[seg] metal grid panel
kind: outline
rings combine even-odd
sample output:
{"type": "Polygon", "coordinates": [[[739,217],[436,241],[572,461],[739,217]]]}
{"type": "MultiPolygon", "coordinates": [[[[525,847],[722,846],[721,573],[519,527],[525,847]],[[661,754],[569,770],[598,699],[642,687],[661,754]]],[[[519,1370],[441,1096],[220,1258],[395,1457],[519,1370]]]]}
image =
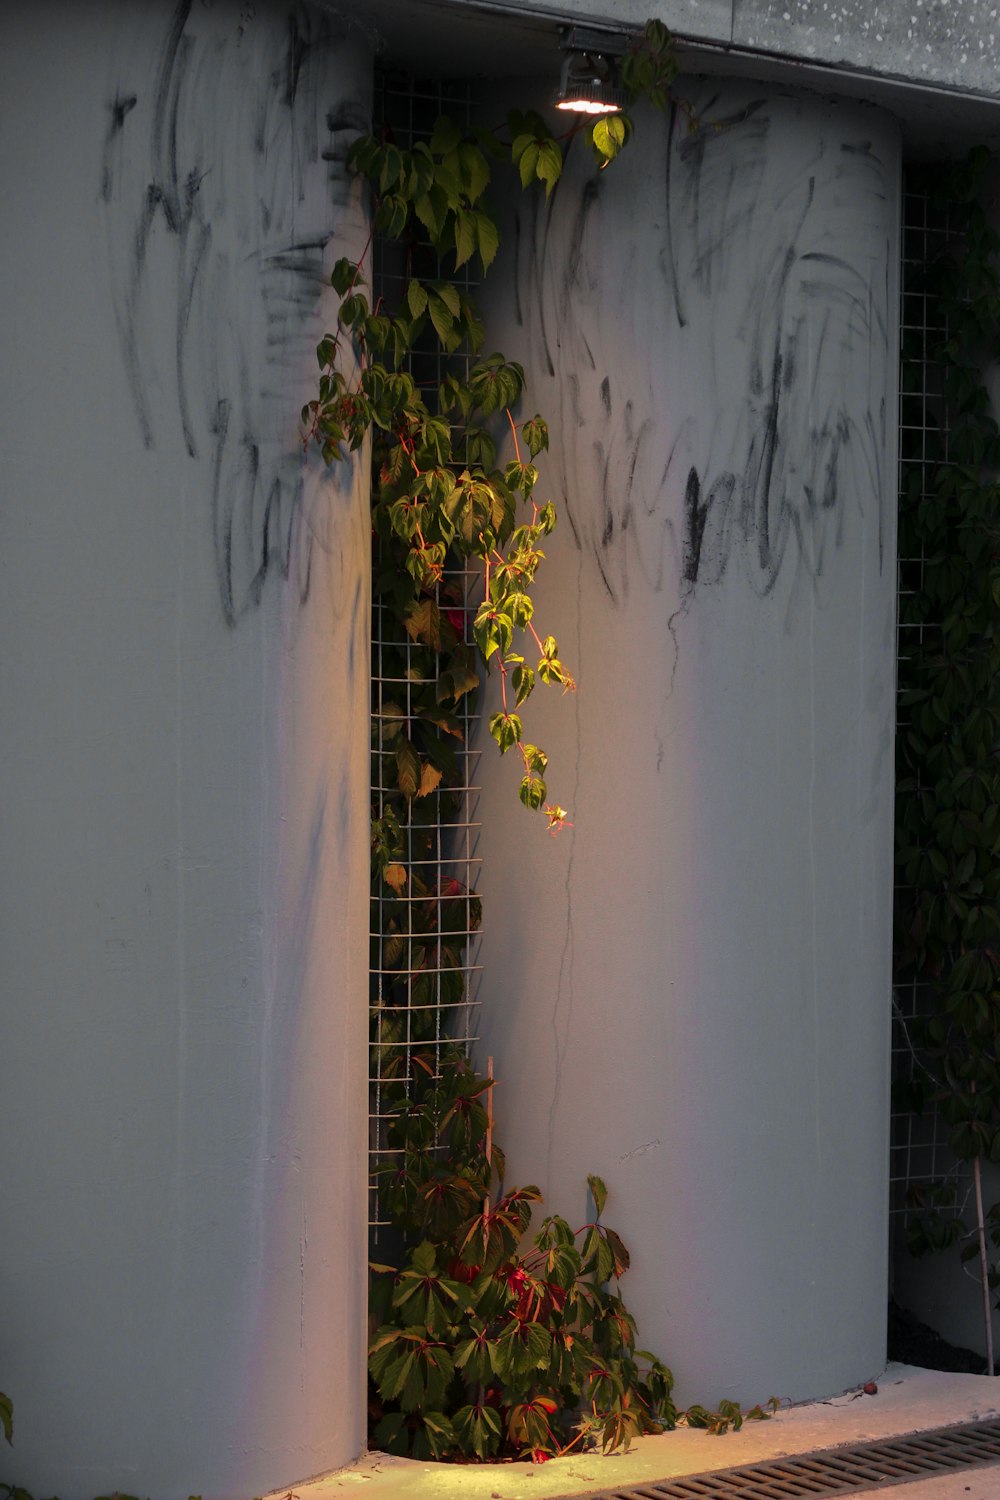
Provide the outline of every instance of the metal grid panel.
{"type": "MultiPolygon", "coordinates": [[[[905,504],[910,484],[919,483],[922,492],[928,467],[941,461],[928,442],[947,453],[947,432],[944,426],[942,377],[932,353],[948,334],[939,307],[926,285],[926,270],[946,246],[951,230],[948,213],[932,206],[928,193],[910,179],[904,183],[901,296],[901,333],[903,364],[900,398],[900,503],[905,504]]],[[[893,1113],[891,1121],[890,1177],[890,1213],[903,1227],[911,1206],[907,1201],[912,1189],[947,1179],[954,1180],[956,1195],[970,1191],[971,1182],[947,1146],[947,1128],[934,1111],[918,1117],[910,1112],[893,1113]]],[[[893,993],[892,1061],[893,1079],[912,1079],[921,1066],[910,1043],[910,1025],[926,1008],[925,996],[917,977],[896,975],[893,993]]],[[[921,589],[924,557],[901,555],[898,562],[898,594],[900,603],[921,589]]],[[[912,647],[923,642],[925,626],[898,621],[897,656],[904,664],[912,647]]],[[[906,893],[896,886],[897,902],[906,893]]],[[[906,723],[900,710],[897,726],[906,723]]]]}
{"type": "MultiPolygon", "coordinates": [[[[438,791],[411,803],[402,832],[404,862],[426,889],[395,896],[380,881],[372,890],[370,936],[371,954],[370,1147],[369,1220],[375,1242],[387,1222],[380,1207],[376,1168],[392,1161],[384,1139],[400,1084],[408,1089],[414,1047],[431,1052],[438,1067],[445,1048],[474,1042],[480,933],[476,825],[472,816],[477,752],[469,748],[476,715],[467,695],[455,710],[465,738],[454,746],[459,772],[438,791]],[[457,968],[448,960],[447,947],[462,946],[465,960],[457,968]],[[395,916],[396,931],[388,933],[389,908],[395,916]]],[[[404,637],[375,590],[372,627],[372,768],[373,810],[378,817],[385,812],[385,793],[393,787],[394,735],[400,716],[410,717],[412,687],[422,648],[404,637]]],[[[451,82],[419,83],[401,74],[376,75],[375,126],[404,150],[429,136],[441,112],[460,123],[469,121],[469,87],[451,82]]],[[[446,276],[430,246],[387,241],[377,236],[373,246],[373,294],[393,310],[410,278],[447,279],[467,293],[472,283],[466,269],[446,276]]],[[[466,642],[471,642],[471,573],[446,573],[436,591],[436,601],[466,642]]],[[[410,372],[419,386],[435,389],[447,368],[467,375],[467,360],[443,355],[432,333],[410,358],[410,372]]]]}
{"type": "MultiPolygon", "coordinates": [[[[384,1166],[389,1158],[384,1141],[384,1123],[392,1114],[389,1084],[411,1081],[411,1055],[416,1044],[425,1052],[430,1042],[438,1064],[444,1048],[474,1041],[480,929],[476,891],[479,859],[470,804],[478,789],[474,783],[477,752],[468,748],[475,715],[460,704],[456,714],[463,726],[465,742],[455,750],[465,784],[414,802],[403,828],[403,860],[431,893],[394,896],[381,883],[373,889],[371,933],[372,961],[370,991],[372,1022],[370,1090],[370,1146],[373,1173],[377,1160],[384,1166]],[[442,945],[464,941],[464,962],[457,968],[443,960],[442,945]],[[402,930],[391,935],[387,930],[387,906],[404,913],[402,930]],[[429,855],[424,846],[427,832],[430,836],[429,855]],[[456,975],[462,983],[456,996],[456,975]]],[[[384,732],[399,716],[385,710],[395,703],[409,712],[411,681],[388,664],[416,656],[417,648],[383,633],[388,616],[376,600],[373,623],[373,805],[378,816],[384,811],[382,795],[393,783],[389,770],[395,759],[395,744],[384,732]]],[[[385,1222],[379,1211],[377,1183],[370,1182],[370,1223],[374,1228],[385,1222]]],[[[465,582],[460,575],[445,576],[440,589],[465,582]]]]}
{"type": "Polygon", "coordinates": [[[991,1421],[938,1429],[914,1435],[810,1452],[805,1454],[655,1482],[573,1496],[568,1500],[804,1500],[869,1492],[946,1473],[959,1473],[1000,1463],[1000,1422],[991,1421]]]}

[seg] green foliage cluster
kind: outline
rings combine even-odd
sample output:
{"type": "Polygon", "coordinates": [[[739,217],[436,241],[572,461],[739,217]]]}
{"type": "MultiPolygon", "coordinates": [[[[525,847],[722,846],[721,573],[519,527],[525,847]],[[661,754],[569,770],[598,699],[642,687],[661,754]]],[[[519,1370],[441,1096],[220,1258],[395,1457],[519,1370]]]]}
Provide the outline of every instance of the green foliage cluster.
{"type": "MultiPolygon", "coordinates": [[[[496,166],[508,161],[524,187],[539,183],[550,194],[562,172],[565,153],[575,136],[584,136],[602,168],[616,157],[632,133],[625,114],[580,120],[558,138],[538,113],[512,110],[501,131],[460,127],[439,117],[429,138],[403,150],[390,139],[362,136],[352,147],[348,163],[372,187],[375,231],[404,245],[405,272],[399,304],[390,308],[366,291],[365,259],[339,261],[331,280],[341,299],[337,330],[318,344],[318,395],[301,411],[305,432],[331,463],[373,438],[373,523],[379,546],[377,588],[382,607],[394,615],[400,634],[425,648],[424,659],[406,664],[408,711],[390,702],[382,717],[398,722],[397,786],[405,805],[436,789],[455,759],[447,738],[461,735],[454,709],[478,684],[477,668],[455,615],[466,603],[450,580],[479,568],[483,586],[474,606],[473,637],[481,662],[499,674],[502,704],[488,727],[502,754],[515,749],[521,762],[520,799],[528,809],[544,811],[552,829],[564,826],[565,810],[547,802],[547,755],[526,739],[520,710],[538,683],[575,686],[553,636],[537,630],[532,588],[556,517],[553,505],[534,498],[539,475],[535,461],[549,444],[544,418],[514,419],[524,394],[524,369],[497,352],[481,360],[484,326],[474,301],[449,278],[474,260],[485,275],[497,254],[500,233],[485,196],[496,166]],[[467,371],[459,361],[441,380],[419,381],[413,375],[413,356],[430,339],[444,354],[478,360],[467,371]],[[513,455],[499,463],[499,445],[509,429],[513,455]]],[[[663,108],[677,67],[669,32],[653,21],[623,62],[623,79],[634,98],[644,94],[663,108]]],[[[381,875],[399,892],[407,878],[391,821],[377,829],[374,844],[381,875]]]]}
{"type": "MultiPolygon", "coordinates": [[[[903,430],[899,552],[904,568],[899,609],[905,644],[899,661],[900,727],[897,742],[896,866],[898,888],[896,936],[897,977],[919,982],[925,1009],[910,1033],[919,1063],[913,1079],[896,1084],[893,1104],[902,1111],[938,1110],[947,1124],[949,1145],[960,1162],[1000,1161],[1000,565],[1000,437],[983,371],[1000,357],[1000,242],[983,209],[980,189],[989,154],[981,148],[959,167],[931,171],[918,182],[937,211],[949,210],[952,231],[918,291],[928,297],[930,336],[909,329],[903,336],[903,411],[909,391],[923,391],[926,361],[940,373],[940,390],[925,434],[903,430]]],[[[977,1256],[976,1226],[966,1224],[959,1210],[954,1182],[913,1188],[910,1248],[920,1255],[961,1241],[963,1259],[977,1256]]],[[[1000,1247],[1000,1203],[986,1215],[993,1244],[1000,1247]]]]}
{"type": "Polygon", "coordinates": [[[722,1402],[717,1412],[696,1406],[679,1415],[672,1399],[673,1374],[654,1354],[636,1349],[636,1328],[617,1287],[629,1264],[629,1253],[617,1233],[602,1223],[607,1188],[596,1175],[587,1179],[594,1216],[575,1230],[562,1216],[546,1216],[529,1237],[533,1211],[542,1201],[537,1187],[507,1188],[503,1155],[492,1143],[487,1098],[492,1082],[477,1075],[466,1058],[454,1053],[438,1079],[427,1078],[394,1120],[389,1144],[398,1155],[385,1170],[385,1200],[394,1223],[405,1232],[411,1247],[399,1265],[374,1265],[371,1307],[379,1323],[370,1347],[369,1369],[377,1392],[374,1441],[390,1451],[430,1459],[551,1458],[586,1440],[607,1450],[627,1446],[633,1436],[674,1427],[680,1418],[716,1433],[768,1416],[777,1402],[745,1412],[734,1402],[722,1402]]]}
{"type": "MultiPolygon", "coordinates": [[[[502,752],[516,747],[522,761],[521,800],[530,809],[546,807],[546,756],[526,741],[517,711],[539,681],[573,686],[554,639],[537,632],[531,589],[544,554],[542,544],[556,522],[554,508],[533,496],[539,475],[534,460],[548,445],[547,425],[539,415],[518,423],[512,415],[525,390],[523,368],[497,353],[476,362],[465,376],[458,365],[430,388],[417,382],[408,365],[428,332],[446,354],[480,353],[483,325],[472,300],[443,277],[407,276],[399,307],[371,306],[364,289],[362,265],[344,259],[334,268],[333,284],[342,297],[338,332],[319,343],[319,396],[303,409],[303,421],[330,463],[373,436],[373,525],[378,544],[376,589],[383,610],[395,623],[398,638],[422,648],[398,663],[407,703],[382,703],[383,734],[396,737],[396,783],[404,805],[426,795],[454,773],[455,755],[447,740],[463,733],[454,709],[480,682],[461,616],[467,602],[456,584],[474,565],[481,570],[482,594],[474,603],[474,639],[481,657],[499,670],[504,705],[489,727],[502,752]],[[496,416],[505,420],[513,441],[513,458],[499,464],[496,416]],[[340,366],[344,336],[350,336],[355,367],[348,375],[340,366]],[[515,647],[515,632],[534,647],[536,667],[515,647]]],[[[408,270],[428,248],[456,271],[475,251],[485,271],[497,250],[498,230],[479,200],[491,173],[486,149],[441,117],[429,143],[418,142],[411,152],[365,136],[352,147],[351,162],[377,189],[376,225],[385,233],[409,234],[408,270]]],[[[378,829],[375,846],[383,877],[397,891],[405,883],[391,824],[378,829]]],[[[547,809],[550,825],[561,822],[561,811],[547,809]]]]}
{"type": "Polygon", "coordinates": [[[654,1356],[635,1352],[635,1327],[619,1296],[606,1286],[628,1267],[628,1255],[618,1236],[600,1223],[606,1191],[598,1178],[590,1178],[595,1218],[575,1232],[563,1218],[545,1218],[526,1252],[522,1246],[539,1193],[536,1187],[505,1188],[502,1152],[488,1149],[487,1091],[491,1087],[461,1055],[447,1058],[441,1079],[428,1079],[394,1120],[389,1144],[400,1156],[386,1172],[385,1201],[394,1222],[405,1232],[412,1247],[400,1266],[375,1266],[371,1306],[380,1323],[370,1347],[370,1371],[378,1391],[380,1415],[373,1435],[381,1448],[431,1458],[520,1456],[551,1457],[564,1449],[584,1412],[579,1436],[594,1432],[606,1447],[620,1446],[632,1435],[674,1424],[671,1374],[654,1356]]]}

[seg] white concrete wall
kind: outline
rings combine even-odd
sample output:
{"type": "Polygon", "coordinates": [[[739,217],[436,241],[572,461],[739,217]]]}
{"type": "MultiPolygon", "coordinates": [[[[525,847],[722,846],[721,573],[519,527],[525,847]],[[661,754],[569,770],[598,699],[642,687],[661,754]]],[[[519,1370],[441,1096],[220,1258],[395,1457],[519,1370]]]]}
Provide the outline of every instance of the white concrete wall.
{"type": "Polygon", "coordinates": [[[625,156],[598,179],[582,153],[548,206],[519,210],[491,305],[488,343],[525,362],[530,392],[525,409],[546,414],[553,439],[541,486],[562,503],[535,615],[580,681],[575,699],[537,693],[525,710],[526,733],[551,753],[549,790],[576,824],[553,844],[516,802],[516,767],[486,752],[481,763],[485,910],[482,1053],[497,1060],[497,1140],[507,1148],[511,1179],[538,1181],[551,1208],[584,1222],[587,1172],[599,1172],[611,1188],[607,1214],[633,1252],[622,1292],[638,1319],[640,1341],[674,1367],[682,1401],[824,1396],[877,1372],[884,1360],[890,951],[899,145],[895,128],[875,111],[729,85],[715,92],[695,83],[683,87],[705,120],[698,136],[646,116],[625,156]]]}
{"type": "Polygon", "coordinates": [[[353,132],[369,118],[370,60],[354,39],[300,5],[42,0],[6,11],[0,60],[0,298],[3,304],[0,727],[3,769],[0,935],[4,972],[0,1106],[0,1385],[15,1401],[15,1449],[0,1452],[0,1477],[69,1500],[104,1492],[245,1497],[351,1460],[364,1445],[368,555],[364,463],[332,480],[300,453],[296,415],[315,375],[324,268],[368,233],[342,157],[353,132]]]}

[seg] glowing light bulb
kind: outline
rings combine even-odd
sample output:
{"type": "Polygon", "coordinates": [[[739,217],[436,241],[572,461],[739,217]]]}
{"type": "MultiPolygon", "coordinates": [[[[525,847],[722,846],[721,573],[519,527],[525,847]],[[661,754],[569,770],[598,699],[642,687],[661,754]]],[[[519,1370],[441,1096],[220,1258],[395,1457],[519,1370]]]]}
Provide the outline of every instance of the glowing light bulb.
{"type": "Polygon", "coordinates": [[[625,103],[624,93],[617,79],[617,68],[614,59],[597,50],[584,49],[566,51],[562,66],[560,86],[554,102],[559,110],[595,115],[622,111],[625,103]]]}

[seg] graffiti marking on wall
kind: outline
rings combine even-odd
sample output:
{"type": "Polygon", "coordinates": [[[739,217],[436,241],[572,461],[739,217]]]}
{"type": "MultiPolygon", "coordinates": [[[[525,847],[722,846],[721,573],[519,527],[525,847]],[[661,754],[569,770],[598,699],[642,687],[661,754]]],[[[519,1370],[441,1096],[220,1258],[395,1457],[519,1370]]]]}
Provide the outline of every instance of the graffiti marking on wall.
{"type": "Polygon", "coordinates": [[[886,261],[885,245],[857,233],[859,199],[885,197],[887,169],[867,143],[809,129],[774,147],[773,110],[795,108],[795,101],[752,99],[729,116],[716,118],[709,95],[697,103],[703,127],[694,135],[675,117],[657,149],[651,128],[605,177],[569,172],[547,205],[521,213],[516,229],[519,322],[524,327],[539,405],[556,419],[564,508],[577,545],[591,558],[610,597],[620,602],[637,583],[675,595],[683,610],[697,591],[735,572],[762,598],[771,594],[782,575],[794,595],[822,580],[849,524],[859,517],[875,517],[882,551],[888,287],[872,280],[871,265],[886,261]],[[870,384],[857,382],[858,351],[872,350],[870,384]],[[623,207],[641,202],[642,234],[633,231],[623,207]],[[608,296],[608,257],[617,264],[617,295],[608,296]],[[711,393],[696,412],[687,398],[691,388],[711,393]]]}
{"type": "Polygon", "coordinates": [[[343,33],[332,20],[302,6],[198,8],[179,0],[154,55],[140,29],[134,46],[122,45],[115,85],[110,91],[101,177],[118,333],[142,441],[151,449],[179,434],[188,457],[205,462],[210,479],[214,550],[223,613],[230,625],[258,601],[270,572],[291,579],[305,600],[313,551],[325,531],[318,518],[308,514],[306,471],[296,420],[315,367],[319,304],[328,282],[328,246],[337,224],[356,212],[345,154],[354,134],[370,125],[368,73],[344,64],[343,33]]]}

